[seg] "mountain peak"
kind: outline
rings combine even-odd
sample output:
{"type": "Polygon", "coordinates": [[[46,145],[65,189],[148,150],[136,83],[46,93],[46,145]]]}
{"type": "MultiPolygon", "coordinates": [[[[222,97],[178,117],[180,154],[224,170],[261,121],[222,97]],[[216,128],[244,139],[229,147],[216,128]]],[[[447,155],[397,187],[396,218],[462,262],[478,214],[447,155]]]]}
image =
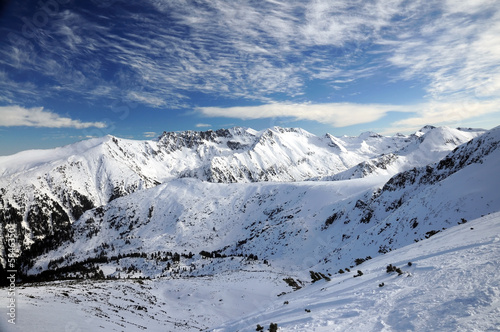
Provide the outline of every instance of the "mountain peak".
{"type": "Polygon", "coordinates": [[[383,136],[375,132],[371,131],[367,131],[362,133],[358,136],[358,138],[363,139],[375,138],[379,138],[383,137],[383,136]]]}
{"type": "Polygon", "coordinates": [[[415,136],[420,137],[435,129],[437,127],[430,125],[426,125],[411,135],[415,136]]]}

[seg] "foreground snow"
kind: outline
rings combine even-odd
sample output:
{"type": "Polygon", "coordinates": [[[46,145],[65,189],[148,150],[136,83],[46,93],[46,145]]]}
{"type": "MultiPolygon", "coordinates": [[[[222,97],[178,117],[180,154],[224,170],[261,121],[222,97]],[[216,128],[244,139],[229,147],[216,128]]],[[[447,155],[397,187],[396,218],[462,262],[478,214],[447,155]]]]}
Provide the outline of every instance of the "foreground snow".
{"type": "MultiPolygon", "coordinates": [[[[102,281],[71,281],[22,286],[17,289],[17,325],[8,324],[5,316],[0,322],[0,331],[201,331],[255,331],[257,324],[267,328],[271,322],[277,323],[280,331],[489,331],[500,329],[500,279],[497,273],[500,267],[500,212],[450,228],[430,238],[367,261],[346,273],[333,275],[330,282],[322,280],[294,292],[282,279],[288,276],[269,270],[260,272],[256,266],[243,270],[206,277],[174,279],[102,281]],[[385,267],[390,264],[400,267],[404,274],[387,273],[385,267]],[[361,269],[363,276],[352,278],[361,269]]],[[[7,308],[7,297],[1,296],[0,307],[7,308]]]]}
{"type": "Polygon", "coordinates": [[[498,272],[500,265],[500,214],[494,214],[450,229],[429,239],[405,247],[359,265],[350,273],[337,275],[329,282],[321,281],[311,286],[280,298],[263,311],[224,325],[214,331],[254,331],[256,324],[268,326],[270,322],[277,322],[282,331],[491,331],[500,330],[500,279],[498,272]],[[386,273],[386,267],[390,264],[400,267],[404,273],[400,276],[396,273],[386,273]],[[353,278],[358,269],[364,273],[361,277],[353,278]]]}

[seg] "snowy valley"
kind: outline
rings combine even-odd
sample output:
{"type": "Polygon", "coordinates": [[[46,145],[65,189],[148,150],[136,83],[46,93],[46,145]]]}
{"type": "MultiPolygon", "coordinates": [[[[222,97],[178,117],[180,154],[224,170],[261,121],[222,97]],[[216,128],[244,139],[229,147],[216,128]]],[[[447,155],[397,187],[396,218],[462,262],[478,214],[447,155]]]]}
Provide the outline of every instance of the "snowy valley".
{"type": "MultiPolygon", "coordinates": [[[[301,129],[276,127],[258,132],[244,127],[202,132],[165,133],[153,141],[131,141],[110,136],[88,140],[54,150],[30,151],[0,158],[0,261],[5,275],[11,244],[7,239],[12,228],[16,234],[18,283],[16,326],[0,320],[1,331],[89,331],[254,331],[277,323],[278,331],[399,331],[404,330],[479,331],[500,330],[500,278],[495,274],[499,267],[500,225],[500,126],[489,131],[426,126],[412,135],[383,136],[369,132],[356,137],[315,136],[301,129]],[[391,264],[400,270],[387,271],[391,264]]],[[[3,297],[0,306],[8,306],[3,297]]]]}

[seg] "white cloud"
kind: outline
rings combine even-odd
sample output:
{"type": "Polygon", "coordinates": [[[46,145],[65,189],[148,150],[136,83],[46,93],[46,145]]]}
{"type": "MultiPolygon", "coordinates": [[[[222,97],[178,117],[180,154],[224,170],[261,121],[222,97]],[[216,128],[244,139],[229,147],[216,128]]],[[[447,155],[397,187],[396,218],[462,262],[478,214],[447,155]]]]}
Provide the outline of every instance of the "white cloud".
{"type": "Polygon", "coordinates": [[[367,104],[345,103],[310,104],[267,104],[258,106],[236,107],[223,108],[219,107],[201,107],[196,110],[201,114],[208,117],[215,117],[236,118],[244,120],[249,120],[271,118],[288,117],[294,120],[309,120],[337,127],[342,127],[370,123],[381,119],[390,112],[407,113],[405,118],[389,124],[383,132],[406,132],[416,130],[425,125],[449,125],[453,124],[462,125],[477,117],[496,113],[500,115],[500,99],[495,100],[479,101],[474,100],[453,102],[441,102],[431,101],[419,104],[411,105],[367,104]]]}
{"type": "Polygon", "coordinates": [[[211,124],[199,123],[195,125],[197,126],[195,127],[199,128],[208,127],[212,127],[212,126],[211,124]]]}
{"type": "Polygon", "coordinates": [[[144,131],[143,136],[147,138],[152,138],[160,136],[155,132],[145,132],[144,131]]]}
{"type": "Polygon", "coordinates": [[[459,13],[474,14],[482,12],[489,9],[494,6],[499,4],[497,0],[477,0],[473,1],[455,0],[445,0],[445,9],[451,13],[459,13]]]}
{"type": "Polygon", "coordinates": [[[404,128],[414,130],[428,124],[437,125],[460,125],[469,121],[474,118],[486,115],[490,115],[496,113],[500,113],[500,99],[495,100],[479,101],[443,102],[431,102],[415,106],[416,111],[414,116],[401,120],[395,122],[391,124],[391,128],[404,128]]]}
{"type": "Polygon", "coordinates": [[[0,106],[0,126],[5,127],[21,126],[36,127],[61,128],[75,128],[80,129],[92,127],[101,128],[105,128],[106,124],[102,122],[84,122],[66,117],[62,117],[55,113],[46,110],[42,107],[30,108],[24,108],[20,106],[0,106]]]}
{"type": "Polygon", "coordinates": [[[372,122],[380,119],[386,115],[389,111],[406,112],[411,112],[413,109],[407,106],[389,105],[383,104],[365,104],[343,103],[311,104],[284,104],[277,103],[258,106],[234,107],[223,108],[217,107],[201,107],[196,110],[205,116],[212,117],[238,118],[243,120],[282,117],[290,117],[296,120],[311,120],[330,125],[334,127],[342,127],[359,124],[372,122]]]}

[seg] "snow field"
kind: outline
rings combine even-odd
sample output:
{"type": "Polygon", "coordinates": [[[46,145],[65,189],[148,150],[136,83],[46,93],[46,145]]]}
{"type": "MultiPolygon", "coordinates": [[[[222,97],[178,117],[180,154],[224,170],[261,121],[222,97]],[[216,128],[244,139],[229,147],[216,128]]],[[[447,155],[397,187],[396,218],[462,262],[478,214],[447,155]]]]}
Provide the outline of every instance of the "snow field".
{"type": "MultiPolygon", "coordinates": [[[[16,325],[8,324],[5,319],[0,322],[2,331],[169,331],[254,331],[258,323],[267,328],[271,322],[277,323],[281,331],[492,331],[500,329],[500,279],[497,273],[500,263],[500,212],[446,230],[430,238],[367,261],[345,273],[332,275],[330,282],[322,280],[294,292],[283,280],[286,275],[268,271],[262,272],[235,271],[208,277],[144,280],[92,281],[68,281],[20,286],[16,295],[18,316],[16,325]],[[404,274],[387,273],[385,267],[390,264],[400,267],[404,274]],[[362,270],[363,276],[353,278],[357,270],[362,270]]],[[[6,308],[6,297],[0,297],[0,307],[6,308]]]]}
{"type": "Polygon", "coordinates": [[[492,331],[500,329],[500,279],[498,272],[500,265],[500,214],[496,213],[449,229],[429,239],[398,249],[357,266],[348,273],[335,275],[329,282],[321,281],[275,300],[265,311],[222,325],[212,331],[254,331],[257,324],[267,327],[272,322],[278,323],[281,331],[440,331],[492,331]],[[400,267],[404,274],[387,273],[385,267],[390,264],[400,267]],[[363,276],[353,278],[357,270],[362,270],[363,276]]]}

